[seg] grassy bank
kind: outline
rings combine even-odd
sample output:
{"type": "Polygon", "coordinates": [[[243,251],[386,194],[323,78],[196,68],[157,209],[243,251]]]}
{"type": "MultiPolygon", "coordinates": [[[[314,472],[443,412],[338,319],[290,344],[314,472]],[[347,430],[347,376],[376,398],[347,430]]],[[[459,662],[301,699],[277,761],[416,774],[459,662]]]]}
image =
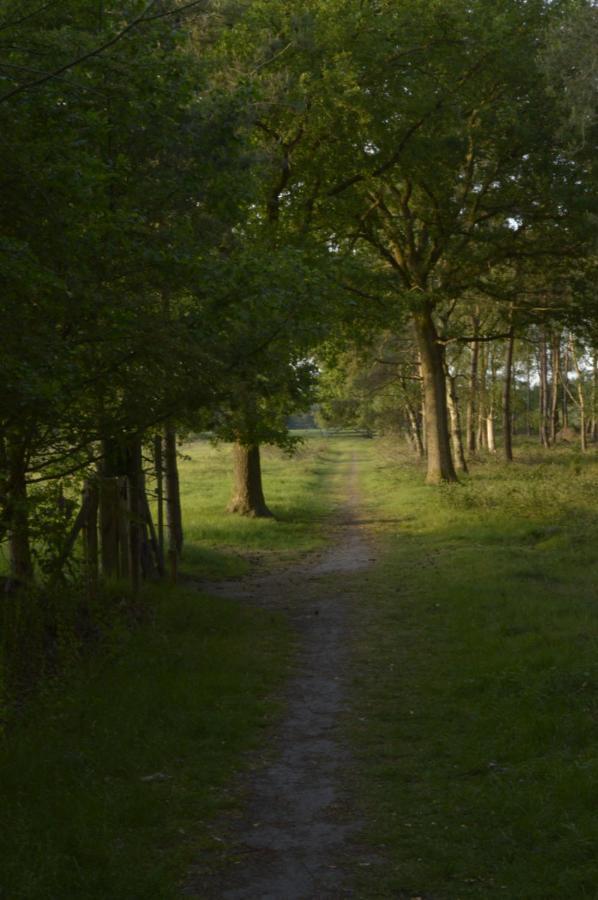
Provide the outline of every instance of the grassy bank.
{"type": "Polygon", "coordinates": [[[476,466],[462,485],[433,490],[421,485],[421,473],[408,464],[397,467],[392,451],[373,447],[364,480],[364,492],[378,525],[383,561],[363,581],[364,602],[357,612],[356,689],[360,708],[355,733],[364,774],[360,792],[370,815],[369,835],[387,862],[361,872],[363,897],[398,897],[544,900],[597,897],[598,797],[598,556],[598,463],[568,451],[542,455],[534,449],[519,452],[519,462],[510,467],[491,460],[476,466]]]}
{"type": "MultiPolygon", "coordinates": [[[[214,845],[209,822],[240,799],[230,791],[232,775],[243,766],[247,751],[258,745],[279,709],[271,699],[284,677],[292,648],[283,618],[180,588],[147,588],[139,602],[139,615],[101,619],[93,650],[78,654],[70,630],[74,623],[65,614],[57,647],[71,648],[69,665],[41,682],[36,699],[28,698],[18,717],[10,716],[0,743],[0,897],[15,900],[84,900],[174,898],[189,864],[214,845]]],[[[318,545],[323,539],[317,523],[331,502],[326,489],[334,452],[313,442],[291,462],[274,452],[264,454],[266,493],[279,520],[265,522],[237,519],[226,514],[228,453],[203,443],[190,447],[181,471],[188,539],[184,572],[220,578],[247,569],[256,548],[270,553],[271,560],[318,545]]],[[[32,644],[32,652],[43,652],[42,640],[32,644]]]]}

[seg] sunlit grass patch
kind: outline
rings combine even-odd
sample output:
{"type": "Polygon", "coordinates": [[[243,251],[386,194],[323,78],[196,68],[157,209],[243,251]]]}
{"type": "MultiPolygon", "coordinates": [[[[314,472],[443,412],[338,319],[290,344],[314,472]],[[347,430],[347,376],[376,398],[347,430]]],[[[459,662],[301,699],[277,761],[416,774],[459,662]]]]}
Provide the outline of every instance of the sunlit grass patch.
{"type": "Polygon", "coordinates": [[[385,549],[383,565],[368,574],[369,607],[359,606],[356,692],[360,699],[360,719],[355,731],[365,772],[363,797],[371,818],[371,833],[389,864],[373,871],[363,888],[363,896],[416,896],[446,898],[541,900],[596,896],[598,825],[594,811],[598,802],[598,559],[594,550],[598,536],[595,490],[598,467],[592,454],[572,466],[558,455],[509,466],[493,460],[476,465],[461,485],[432,489],[408,465],[401,470],[374,463],[365,474],[366,495],[390,523],[379,527],[385,549]]]}
{"type": "Polygon", "coordinates": [[[185,548],[182,570],[191,574],[210,576],[234,576],[249,571],[252,555],[260,553],[281,559],[317,548],[326,541],[321,525],[335,502],[332,472],[339,454],[345,453],[350,441],[340,438],[333,442],[312,434],[291,457],[276,448],[263,448],[262,453],[263,482],[267,503],[274,515],[274,519],[252,519],[228,513],[226,509],[232,490],[232,457],[230,445],[213,444],[207,440],[197,441],[183,446],[184,459],[181,464],[181,494],[185,524],[185,548]]]}

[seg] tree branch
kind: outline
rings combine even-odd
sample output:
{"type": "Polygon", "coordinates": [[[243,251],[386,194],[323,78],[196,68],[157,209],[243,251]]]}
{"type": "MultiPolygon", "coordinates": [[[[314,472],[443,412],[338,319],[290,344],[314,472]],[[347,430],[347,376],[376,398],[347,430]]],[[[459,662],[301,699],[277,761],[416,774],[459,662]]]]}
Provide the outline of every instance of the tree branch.
{"type": "Polygon", "coordinates": [[[149,0],[142,13],[125,26],[122,30],[102,44],[37,79],[18,85],[0,97],[0,103],[4,102],[25,91],[31,90],[44,84],[60,76],[71,69],[101,54],[112,47],[139,25],[167,17],[180,14],[205,3],[205,0],[196,0],[171,10],[150,16],[148,14],[155,5],[156,0],[149,0]]]}

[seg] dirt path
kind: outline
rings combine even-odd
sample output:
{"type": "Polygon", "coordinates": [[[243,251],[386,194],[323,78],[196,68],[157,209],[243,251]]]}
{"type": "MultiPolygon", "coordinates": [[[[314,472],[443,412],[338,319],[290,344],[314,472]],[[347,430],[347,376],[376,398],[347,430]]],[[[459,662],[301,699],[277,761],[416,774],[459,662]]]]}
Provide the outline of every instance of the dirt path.
{"type": "Polygon", "coordinates": [[[351,804],[351,755],[338,732],[339,719],[347,707],[348,671],[348,604],[353,596],[350,574],[368,567],[372,554],[358,521],[357,457],[346,464],[347,501],[334,521],[332,546],[319,555],[283,571],[234,582],[212,584],[205,588],[212,594],[241,599],[265,608],[286,610],[299,636],[299,650],[287,692],[287,713],[274,738],[275,750],[270,761],[250,774],[250,807],[246,817],[226,839],[234,841],[240,863],[223,876],[209,877],[198,868],[185,891],[185,896],[231,900],[306,900],[314,898],[342,898],[354,896],[344,862],[358,852],[356,838],[360,824],[351,804]]]}

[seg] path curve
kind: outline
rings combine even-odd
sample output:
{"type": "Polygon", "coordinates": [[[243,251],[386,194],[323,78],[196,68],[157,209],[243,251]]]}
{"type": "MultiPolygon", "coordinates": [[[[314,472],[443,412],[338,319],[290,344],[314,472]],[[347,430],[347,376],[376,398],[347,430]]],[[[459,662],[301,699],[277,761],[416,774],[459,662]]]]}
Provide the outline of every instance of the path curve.
{"type": "Polygon", "coordinates": [[[286,693],[286,716],[273,737],[275,751],[269,762],[249,775],[250,797],[247,817],[225,837],[234,843],[240,863],[224,875],[210,876],[197,867],[184,892],[185,896],[229,900],[313,900],[317,898],[346,898],[354,896],[344,862],[354,856],[360,823],[352,806],[350,786],[351,756],[337,729],[348,702],[349,637],[348,604],[352,596],[349,574],[368,568],[372,554],[358,520],[358,460],[356,456],[346,464],[347,501],[334,521],[332,545],[306,562],[270,574],[203,586],[207,593],[246,601],[264,608],[285,610],[299,637],[299,650],[286,693]]]}

